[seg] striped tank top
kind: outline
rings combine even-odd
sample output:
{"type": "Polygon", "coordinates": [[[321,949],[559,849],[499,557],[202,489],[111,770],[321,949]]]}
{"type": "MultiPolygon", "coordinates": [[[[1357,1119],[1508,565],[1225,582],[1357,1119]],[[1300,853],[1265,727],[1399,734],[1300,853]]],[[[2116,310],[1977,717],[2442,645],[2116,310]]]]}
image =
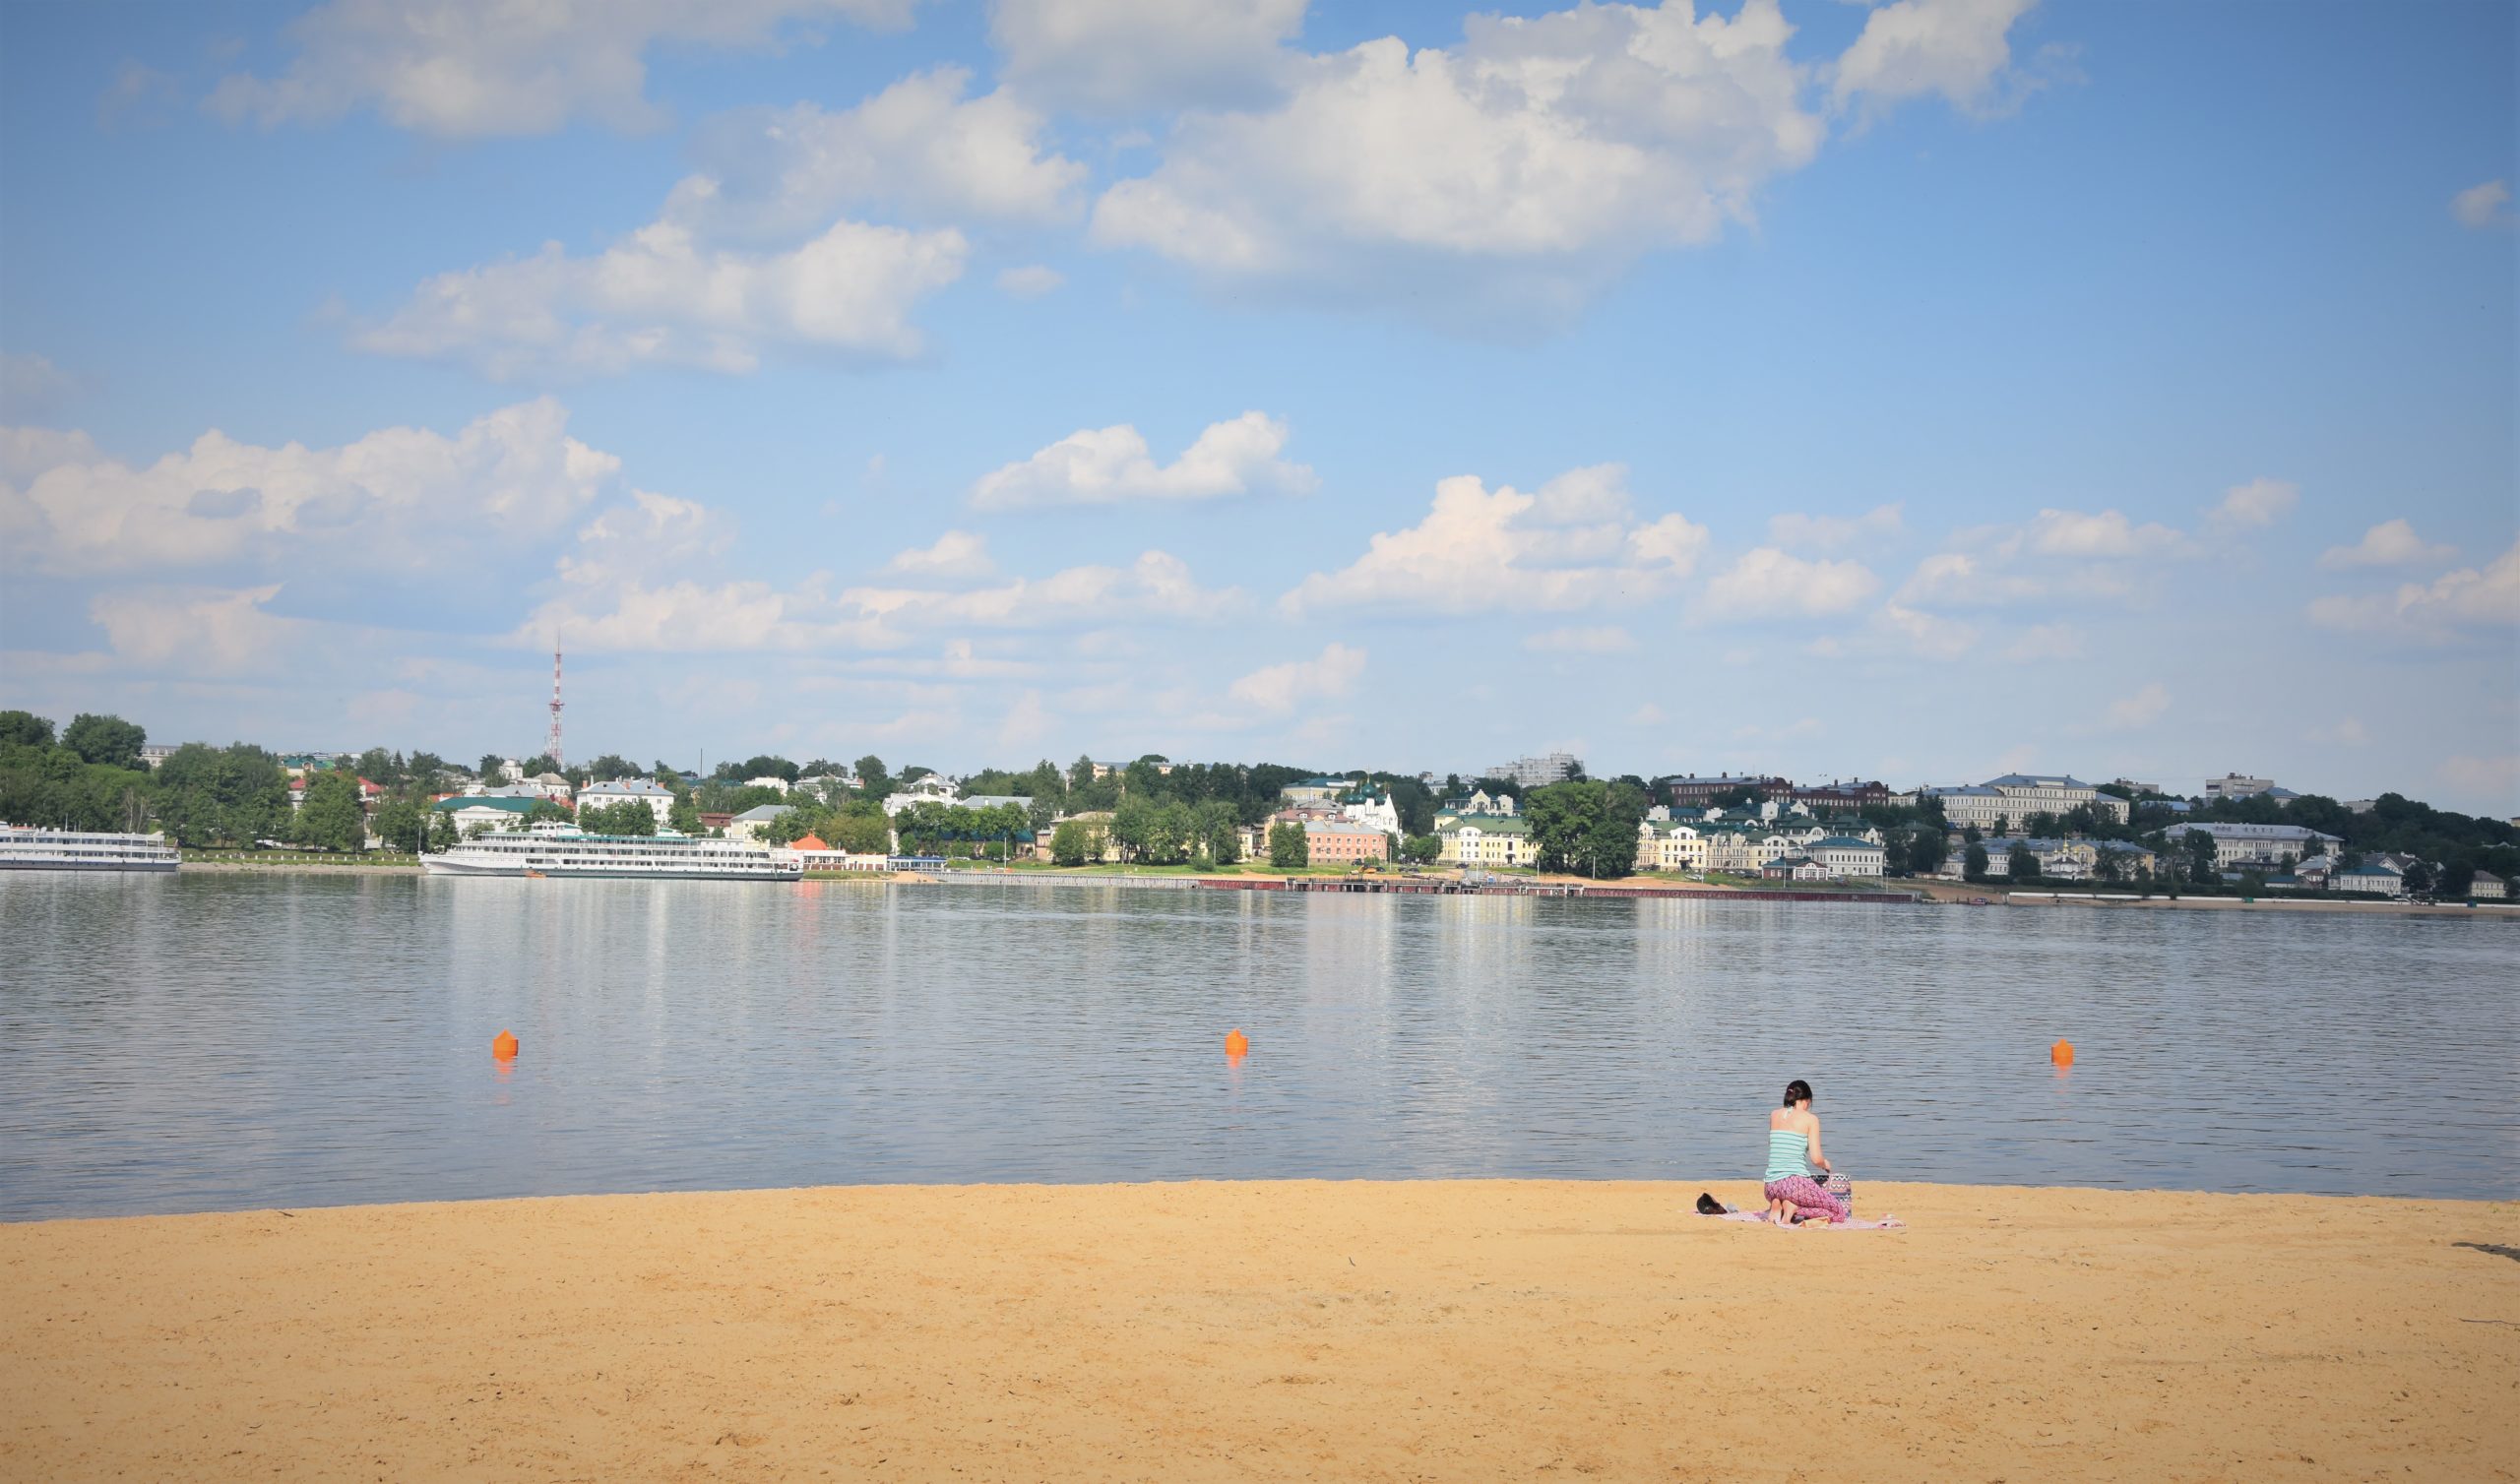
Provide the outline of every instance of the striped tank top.
{"type": "Polygon", "coordinates": [[[1806,1177],[1816,1176],[1817,1170],[1807,1159],[1808,1137],[1805,1133],[1790,1130],[1771,1130],[1767,1168],[1762,1181],[1771,1182],[1799,1176],[1806,1177]]]}

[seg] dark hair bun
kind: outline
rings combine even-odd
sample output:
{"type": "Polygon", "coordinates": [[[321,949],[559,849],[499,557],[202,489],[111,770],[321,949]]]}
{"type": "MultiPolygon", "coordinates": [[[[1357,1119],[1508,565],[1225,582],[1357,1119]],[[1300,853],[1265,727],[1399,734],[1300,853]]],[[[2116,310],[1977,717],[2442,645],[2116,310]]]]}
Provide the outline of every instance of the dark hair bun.
{"type": "Polygon", "coordinates": [[[1792,1108],[1796,1102],[1812,1100],[1813,1094],[1809,1084],[1804,1081],[1797,1079],[1790,1082],[1784,1091],[1783,1106],[1792,1108]]]}

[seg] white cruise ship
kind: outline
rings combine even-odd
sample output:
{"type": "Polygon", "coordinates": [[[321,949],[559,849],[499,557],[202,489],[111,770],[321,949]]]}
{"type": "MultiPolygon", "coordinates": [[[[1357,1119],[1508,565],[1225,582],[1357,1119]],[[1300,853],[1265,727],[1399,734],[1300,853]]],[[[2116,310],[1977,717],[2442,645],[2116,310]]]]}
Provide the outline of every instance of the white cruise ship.
{"type": "Polygon", "coordinates": [[[427,874],[450,876],[697,879],[788,882],[802,880],[802,864],[777,860],[767,848],[737,841],[692,837],[669,834],[653,836],[589,835],[567,826],[545,825],[529,832],[488,834],[421,858],[427,874]]]}
{"type": "Polygon", "coordinates": [[[69,832],[0,824],[0,870],[43,870],[171,872],[177,870],[178,854],[161,833],[146,834],[69,832]]]}

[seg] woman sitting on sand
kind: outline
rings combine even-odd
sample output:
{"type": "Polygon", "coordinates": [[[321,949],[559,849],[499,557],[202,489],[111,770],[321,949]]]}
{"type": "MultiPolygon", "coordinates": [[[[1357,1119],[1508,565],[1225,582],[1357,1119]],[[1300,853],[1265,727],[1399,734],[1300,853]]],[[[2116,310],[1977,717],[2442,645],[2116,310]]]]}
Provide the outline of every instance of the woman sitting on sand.
{"type": "Polygon", "coordinates": [[[1820,1122],[1810,1110],[1814,1094],[1806,1082],[1796,1079],[1786,1086],[1782,1107],[1770,1114],[1769,1156],[1764,1179],[1770,1221],[1784,1227],[1797,1220],[1847,1221],[1850,1211],[1824,1189],[1820,1177],[1832,1167],[1822,1151],[1820,1122]]]}

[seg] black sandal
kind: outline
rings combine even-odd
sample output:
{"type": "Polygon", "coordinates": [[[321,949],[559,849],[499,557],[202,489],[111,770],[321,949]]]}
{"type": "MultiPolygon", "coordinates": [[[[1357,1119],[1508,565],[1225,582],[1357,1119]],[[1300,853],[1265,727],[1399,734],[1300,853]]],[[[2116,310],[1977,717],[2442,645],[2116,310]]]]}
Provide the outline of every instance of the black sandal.
{"type": "Polygon", "coordinates": [[[1702,1192],[1696,1201],[1696,1211],[1702,1215],[1722,1215],[1730,1212],[1732,1208],[1715,1200],[1711,1194],[1702,1192]]]}

